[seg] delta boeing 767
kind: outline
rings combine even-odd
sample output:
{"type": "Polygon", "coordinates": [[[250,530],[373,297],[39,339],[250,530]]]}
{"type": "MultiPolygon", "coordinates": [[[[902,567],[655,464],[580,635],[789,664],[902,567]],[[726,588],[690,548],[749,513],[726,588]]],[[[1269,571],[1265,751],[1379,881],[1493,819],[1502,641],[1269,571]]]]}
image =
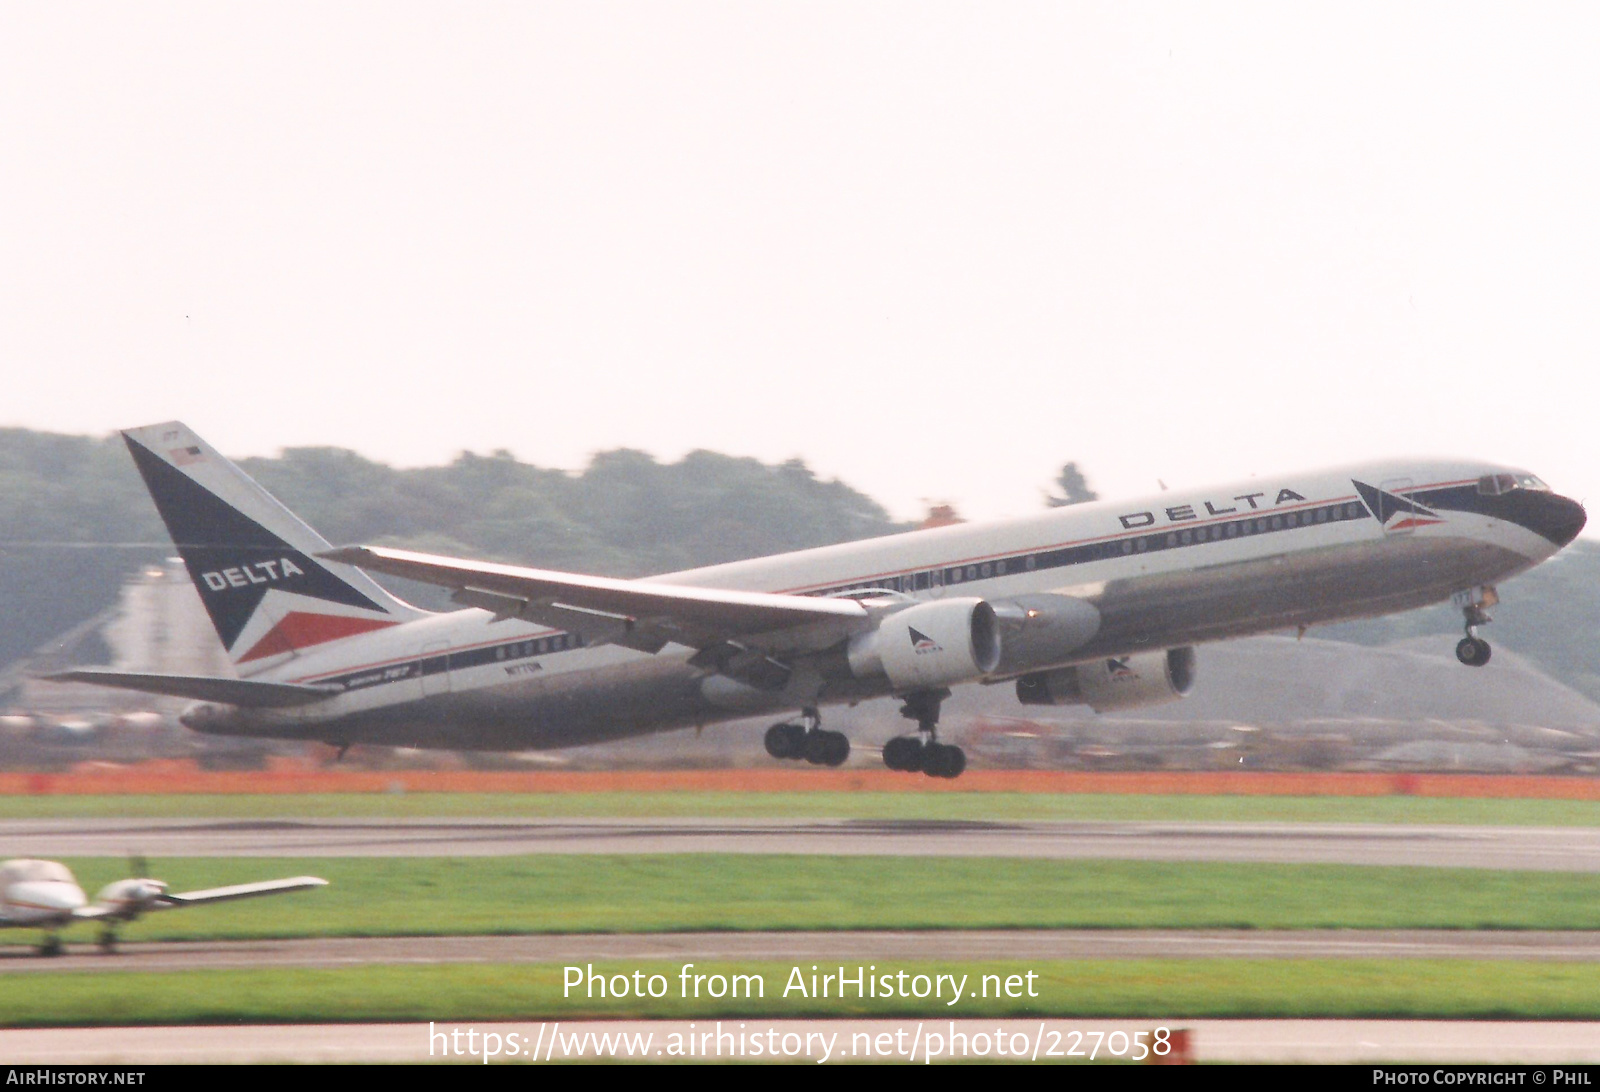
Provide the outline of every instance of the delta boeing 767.
{"type": "Polygon", "coordinates": [[[1463,665],[1483,667],[1491,650],[1478,633],[1497,597],[1494,585],[1551,557],[1584,528],[1585,509],[1525,471],[1468,459],[1398,459],[1062,508],[1004,521],[924,530],[636,580],[606,578],[436,556],[376,546],[333,547],[181,423],[130,429],[124,439],[238,674],[228,679],[79,669],[50,676],[197,699],[181,718],[192,730],[223,735],[453,749],[546,750],[765,714],[800,714],[766,731],[772,756],[837,766],[849,756],[849,740],[820,724],[824,707],[893,695],[919,732],[894,738],[882,751],[889,768],[954,778],[966,767],[962,750],[936,739],[940,705],[957,683],[1012,683],[1022,704],[1084,704],[1099,712],[1178,699],[1194,686],[1197,644],[1400,611],[1448,600],[1462,609],[1465,633],[1455,651],[1463,665]],[[434,614],[400,601],[367,576],[369,571],[442,586],[466,609],[434,614]]]}

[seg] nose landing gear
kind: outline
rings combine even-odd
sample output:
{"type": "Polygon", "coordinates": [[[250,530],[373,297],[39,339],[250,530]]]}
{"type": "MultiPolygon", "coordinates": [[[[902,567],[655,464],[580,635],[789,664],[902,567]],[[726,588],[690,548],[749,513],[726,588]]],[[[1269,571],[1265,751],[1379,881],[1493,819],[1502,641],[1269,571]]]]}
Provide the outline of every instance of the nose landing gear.
{"type": "Polygon", "coordinates": [[[1492,620],[1486,609],[1498,603],[1497,591],[1491,586],[1481,586],[1457,593],[1452,599],[1453,604],[1462,609],[1465,626],[1465,637],[1456,645],[1455,654],[1459,662],[1466,666],[1481,667],[1489,662],[1492,650],[1488,642],[1477,635],[1477,627],[1488,623],[1492,620]]]}
{"type": "Polygon", "coordinates": [[[849,739],[842,733],[820,729],[820,716],[815,708],[803,710],[801,721],[775,724],[767,730],[764,741],[767,752],[773,757],[781,760],[802,759],[814,765],[840,767],[848,758],[850,751],[849,739]]]}
{"type": "Polygon", "coordinates": [[[1458,642],[1455,650],[1456,658],[1464,665],[1477,667],[1485,665],[1490,659],[1492,649],[1488,642],[1472,634],[1469,628],[1468,635],[1458,642]]]}
{"type": "Polygon", "coordinates": [[[931,777],[954,779],[966,769],[965,753],[960,747],[937,743],[937,724],[942,700],[950,695],[949,689],[918,691],[908,694],[900,712],[902,716],[917,721],[919,731],[927,738],[901,736],[890,740],[883,749],[883,759],[886,767],[892,770],[908,772],[920,771],[931,777]]]}

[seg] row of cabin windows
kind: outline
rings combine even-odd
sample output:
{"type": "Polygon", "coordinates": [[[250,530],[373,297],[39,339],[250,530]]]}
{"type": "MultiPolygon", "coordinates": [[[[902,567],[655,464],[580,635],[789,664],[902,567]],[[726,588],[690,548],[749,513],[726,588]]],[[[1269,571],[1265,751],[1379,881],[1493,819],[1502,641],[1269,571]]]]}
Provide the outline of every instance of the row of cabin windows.
{"type": "Polygon", "coordinates": [[[525,641],[509,645],[497,646],[495,650],[495,660],[515,659],[561,651],[570,648],[579,647],[580,642],[575,634],[559,634],[551,637],[525,641]]]}
{"type": "Polygon", "coordinates": [[[1154,548],[1167,548],[1235,538],[1304,526],[1364,518],[1368,512],[1362,504],[1352,502],[1344,505],[1335,505],[1272,516],[1266,516],[1157,535],[1122,541],[1121,551],[1124,555],[1154,548]]]}
{"type": "Polygon", "coordinates": [[[1048,568],[1170,548],[1243,537],[1304,526],[1366,518],[1368,510],[1357,501],[1274,515],[1255,517],[1191,529],[1178,530],[1034,554],[1015,558],[885,577],[812,593],[820,595],[833,595],[871,589],[879,589],[910,593],[969,581],[1004,576],[1009,572],[1034,571],[1041,566],[1048,568]]]}

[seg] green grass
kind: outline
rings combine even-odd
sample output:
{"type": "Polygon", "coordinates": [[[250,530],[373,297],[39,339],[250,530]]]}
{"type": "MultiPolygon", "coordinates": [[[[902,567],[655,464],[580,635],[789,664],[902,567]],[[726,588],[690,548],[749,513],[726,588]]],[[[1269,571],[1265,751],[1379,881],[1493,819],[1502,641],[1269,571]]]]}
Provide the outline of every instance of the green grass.
{"type": "Polygon", "coordinates": [[[766,996],[747,1000],[682,999],[679,995],[679,963],[598,963],[597,972],[662,974],[669,982],[668,996],[660,1000],[603,1000],[563,996],[563,968],[550,965],[372,966],[334,970],[284,969],[155,973],[43,973],[26,975],[26,988],[0,991],[0,1026],[332,1021],[356,1022],[579,1019],[584,1018],[914,1017],[921,1018],[1064,1016],[1175,1020],[1211,1017],[1543,1019],[1600,1019],[1600,965],[1589,963],[1530,963],[1447,960],[1138,960],[879,964],[877,971],[967,975],[974,987],[984,974],[1038,973],[1038,998],[969,998],[954,1006],[930,999],[814,999],[782,995],[794,964],[769,962],[696,964],[696,973],[760,974],[766,996]]]}
{"type": "MultiPolygon", "coordinates": [[[[308,873],[331,880],[328,888],[278,897],[158,913],[125,929],[127,939],[235,939],[274,937],[762,930],[1041,928],[1258,928],[1600,929],[1600,875],[1409,867],[1021,859],[821,857],[691,854],[467,858],[171,859],[151,861],[151,870],[179,890],[308,873]]],[[[67,862],[90,894],[125,873],[125,862],[100,857],[67,862]]],[[[36,935],[20,929],[6,938],[32,945],[36,935]]]]}
{"type": "Polygon", "coordinates": [[[773,817],[903,819],[1043,819],[1438,824],[1546,826],[1600,826],[1600,801],[1418,797],[1407,796],[1347,797],[1007,793],[739,792],[655,792],[647,793],[467,793],[159,795],[92,796],[88,795],[0,796],[0,819],[49,818],[260,818],[547,817],[773,817]]]}

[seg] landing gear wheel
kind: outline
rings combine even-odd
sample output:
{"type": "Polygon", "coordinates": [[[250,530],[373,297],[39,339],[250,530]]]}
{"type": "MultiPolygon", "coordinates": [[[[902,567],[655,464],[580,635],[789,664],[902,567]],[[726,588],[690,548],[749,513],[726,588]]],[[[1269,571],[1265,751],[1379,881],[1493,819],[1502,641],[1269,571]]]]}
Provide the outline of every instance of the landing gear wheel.
{"type": "Polygon", "coordinates": [[[914,772],[923,769],[925,747],[921,739],[913,736],[900,736],[892,739],[885,744],[882,755],[885,766],[891,770],[902,772],[914,772]]]}
{"type": "Polygon", "coordinates": [[[1491,651],[1489,643],[1477,636],[1478,627],[1488,624],[1492,619],[1486,609],[1499,603],[1498,593],[1493,586],[1485,585],[1467,589],[1452,596],[1452,602],[1461,608],[1464,621],[1465,636],[1456,646],[1456,657],[1463,665],[1481,667],[1489,662],[1491,651]]]}
{"type": "Polygon", "coordinates": [[[54,935],[48,935],[41,941],[38,951],[39,955],[46,957],[56,957],[63,954],[63,945],[59,937],[54,935]]]}
{"type": "Polygon", "coordinates": [[[1455,650],[1458,661],[1467,666],[1479,667],[1483,666],[1489,662],[1492,650],[1488,642],[1475,636],[1466,636],[1458,643],[1455,650]]]}
{"type": "Polygon", "coordinates": [[[812,764],[838,768],[848,759],[850,747],[848,738],[842,733],[816,729],[807,734],[804,741],[804,758],[812,764]]]}
{"type": "Polygon", "coordinates": [[[112,954],[116,952],[117,940],[116,934],[111,930],[108,929],[101,932],[98,939],[98,945],[101,951],[106,954],[112,954]]]}
{"type": "Polygon", "coordinates": [[[958,778],[966,766],[964,751],[958,746],[933,743],[926,746],[923,771],[927,776],[948,779],[958,778]]]}
{"type": "Polygon", "coordinates": [[[767,752],[773,757],[779,759],[798,759],[804,755],[808,733],[803,725],[791,723],[781,723],[770,726],[765,735],[764,742],[767,752]]]}

